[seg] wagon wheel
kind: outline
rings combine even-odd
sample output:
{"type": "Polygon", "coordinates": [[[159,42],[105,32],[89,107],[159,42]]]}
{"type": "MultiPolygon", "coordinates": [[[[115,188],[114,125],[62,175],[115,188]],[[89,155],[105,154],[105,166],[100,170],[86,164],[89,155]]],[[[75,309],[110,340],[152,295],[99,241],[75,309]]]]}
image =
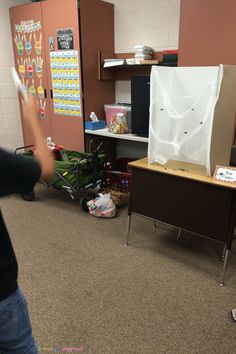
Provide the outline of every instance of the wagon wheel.
{"type": "Polygon", "coordinates": [[[35,193],[33,189],[32,192],[28,194],[21,193],[21,196],[23,200],[29,201],[33,201],[35,198],[35,193]]]}
{"type": "Polygon", "coordinates": [[[80,206],[83,211],[88,212],[89,210],[87,204],[87,202],[96,197],[96,195],[91,193],[89,194],[88,194],[81,196],[79,200],[80,206]]]}

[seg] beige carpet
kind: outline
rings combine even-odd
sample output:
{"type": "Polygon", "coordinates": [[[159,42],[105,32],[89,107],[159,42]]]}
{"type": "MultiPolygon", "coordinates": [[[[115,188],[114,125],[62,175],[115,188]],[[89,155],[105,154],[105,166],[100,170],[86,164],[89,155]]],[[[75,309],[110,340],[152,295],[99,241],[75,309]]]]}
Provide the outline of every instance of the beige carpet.
{"type": "Polygon", "coordinates": [[[33,328],[41,353],[60,351],[65,347],[83,349],[83,353],[104,354],[154,353],[179,354],[221,354],[236,353],[236,323],[231,319],[230,312],[231,308],[236,306],[236,257],[233,251],[230,256],[225,287],[219,287],[223,264],[219,260],[222,246],[214,242],[184,233],[180,241],[176,241],[177,231],[163,226],[155,229],[152,221],[134,215],[131,227],[132,241],[130,247],[125,247],[125,237],[127,208],[120,209],[118,217],[108,220],[95,218],[81,211],[77,203],[72,201],[66,193],[46,189],[40,185],[37,189],[37,198],[33,203],[25,202],[16,196],[0,201],[18,258],[20,272],[19,277],[21,287],[27,297],[30,309],[33,328]]]}

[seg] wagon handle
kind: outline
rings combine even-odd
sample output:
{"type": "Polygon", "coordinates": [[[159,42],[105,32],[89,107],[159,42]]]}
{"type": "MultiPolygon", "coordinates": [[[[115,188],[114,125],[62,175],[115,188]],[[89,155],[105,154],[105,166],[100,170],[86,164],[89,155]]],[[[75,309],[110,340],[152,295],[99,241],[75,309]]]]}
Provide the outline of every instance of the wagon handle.
{"type": "Polygon", "coordinates": [[[103,144],[102,140],[99,138],[96,138],[92,139],[90,143],[92,149],[93,142],[94,143],[100,142],[97,147],[95,151],[95,152],[92,153],[98,153],[99,150],[103,144]]]}
{"type": "Polygon", "coordinates": [[[18,151],[24,149],[29,148],[35,146],[33,145],[29,145],[25,146],[19,147],[15,149],[15,153],[16,155],[18,151]]]}

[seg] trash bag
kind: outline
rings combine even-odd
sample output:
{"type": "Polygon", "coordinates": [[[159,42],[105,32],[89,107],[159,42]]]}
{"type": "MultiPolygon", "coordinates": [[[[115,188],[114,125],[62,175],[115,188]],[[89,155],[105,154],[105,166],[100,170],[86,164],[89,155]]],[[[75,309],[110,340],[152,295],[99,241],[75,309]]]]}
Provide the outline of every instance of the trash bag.
{"type": "Polygon", "coordinates": [[[206,167],[208,175],[210,175],[210,148],[215,106],[218,100],[223,76],[223,65],[216,67],[181,67],[173,68],[153,66],[151,74],[150,105],[149,141],[148,152],[149,163],[157,162],[164,165],[168,160],[177,160],[202,165],[206,167]]]}
{"type": "Polygon", "coordinates": [[[100,194],[94,199],[90,200],[87,204],[89,211],[90,214],[94,216],[99,217],[110,218],[115,217],[116,213],[116,207],[111,197],[110,193],[104,194],[100,194]]]}

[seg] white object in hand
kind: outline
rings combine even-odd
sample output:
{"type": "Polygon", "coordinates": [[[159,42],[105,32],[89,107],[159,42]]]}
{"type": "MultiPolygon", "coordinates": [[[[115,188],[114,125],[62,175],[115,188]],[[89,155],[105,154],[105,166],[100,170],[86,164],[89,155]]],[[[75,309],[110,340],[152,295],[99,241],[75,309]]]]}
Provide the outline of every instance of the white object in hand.
{"type": "Polygon", "coordinates": [[[12,66],[12,71],[11,69],[13,79],[16,86],[19,91],[21,91],[21,93],[22,93],[25,100],[26,102],[27,100],[27,96],[26,94],[22,89],[23,86],[21,81],[15,68],[13,67],[12,66]]]}
{"type": "Polygon", "coordinates": [[[51,137],[47,137],[47,145],[52,145],[52,138],[51,137]]]}

